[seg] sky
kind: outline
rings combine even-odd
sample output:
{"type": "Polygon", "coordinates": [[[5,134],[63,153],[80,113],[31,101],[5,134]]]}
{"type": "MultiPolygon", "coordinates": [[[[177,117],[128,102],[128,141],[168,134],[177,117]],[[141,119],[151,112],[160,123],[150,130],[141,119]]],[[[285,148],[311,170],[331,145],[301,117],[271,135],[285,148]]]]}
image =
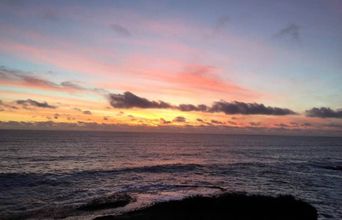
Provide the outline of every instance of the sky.
{"type": "Polygon", "coordinates": [[[0,128],[100,130],[228,133],[338,135],[342,133],[342,0],[304,0],[286,1],[256,0],[165,1],[62,1],[0,0],[0,128]]]}

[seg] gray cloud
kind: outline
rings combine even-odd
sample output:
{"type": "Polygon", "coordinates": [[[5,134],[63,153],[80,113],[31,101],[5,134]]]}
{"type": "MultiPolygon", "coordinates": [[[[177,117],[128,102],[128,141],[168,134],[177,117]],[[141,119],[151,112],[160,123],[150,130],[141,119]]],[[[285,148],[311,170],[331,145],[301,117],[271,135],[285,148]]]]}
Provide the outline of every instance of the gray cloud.
{"type": "Polygon", "coordinates": [[[160,118],[160,122],[163,124],[170,124],[172,122],[167,120],[166,120],[162,118],[160,118]]]}
{"type": "Polygon", "coordinates": [[[233,125],[237,125],[237,123],[233,121],[228,121],[229,124],[233,125]]]}
{"type": "Polygon", "coordinates": [[[160,108],[177,109],[181,111],[187,111],[214,112],[222,112],[226,114],[239,114],[250,115],[254,114],[265,115],[286,115],[297,114],[291,110],[286,108],[282,108],[266,106],[262,104],[254,103],[248,103],[233,101],[235,102],[228,102],[222,101],[216,102],[211,106],[204,105],[182,104],[178,106],[169,104],[169,103],[161,101],[151,101],[145,98],[136,95],[128,91],[123,94],[110,94],[109,99],[111,106],[115,108],[160,108]]]}
{"type": "Polygon", "coordinates": [[[47,9],[44,13],[43,11],[42,17],[41,15],[42,19],[46,20],[50,22],[56,22],[60,20],[60,15],[56,13],[56,11],[49,9],[47,9]]]}
{"type": "Polygon", "coordinates": [[[115,108],[135,108],[133,107],[140,108],[171,108],[173,107],[169,104],[165,102],[161,101],[151,101],[145,98],[140,97],[128,91],[123,94],[109,94],[109,98],[111,106],[115,108]]]}
{"type": "Polygon", "coordinates": [[[131,36],[131,34],[129,30],[121,25],[117,24],[111,24],[110,27],[116,34],[122,37],[127,37],[131,36]]]}
{"type": "Polygon", "coordinates": [[[61,82],[60,84],[62,87],[69,88],[77,90],[86,90],[85,88],[73,82],[69,81],[63,81],[65,82],[61,82]]]}
{"type": "Polygon", "coordinates": [[[186,118],[182,116],[178,116],[174,118],[173,121],[174,122],[179,122],[183,123],[186,122],[186,118]]]}
{"type": "Polygon", "coordinates": [[[206,35],[204,37],[209,39],[214,38],[222,34],[225,28],[230,20],[230,19],[227,15],[218,17],[217,18],[213,24],[211,31],[206,35]]]}
{"type": "Polygon", "coordinates": [[[87,115],[92,115],[92,112],[88,110],[83,110],[79,108],[73,108],[73,110],[80,112],[87,115]]]}
{"type": "Polygon", "coordinates": [[[88,110],[86,110],[82,112],[84,113],[82,114],[91,115],[92,115],[92,112],[88,110]]]}
{"type": "Polygon", "coordinates": [[[216,120],[211,120],[211,123],[216,124],[222,124],[224,123],[216,120]]]}
{"type": "Polygon", "coordinates": [[[342,129],[342,124],[330,123],[329,124],[325,124],[325,126],[334,128],[338,128],[342,129]]]}
{"type": "Polygon", "coordinates": [[[27,106],[32,106],[42,108],[49,108],[54,109],[58,107],[50,105],[46,102],[40,102],[30,99],[26,99],[28,100],[17,100],[16,103],[20,105],[27,106]]]}
{"type": "Polygon", "coordinates": [[[312,124],[308,122],[305,122],[301,124],[303,125],[301,126],[308,127],[312,126],[312,124]]]}
{"type": "Polygon", "coordinates": [[[263,115],[287,115],[296,114],[295,112],[291,110],[286,108],[282,108],[266,106],[264,104],[252,103],[248,103],[240,102],[236,101],[232,102],[218,101],[220,102],[215,102],[210,109],[210,112],[223,112],[226,114],[239,114],[250,115],[254,114],[263,115]]]}
{"type": "Polygon", "coordinates": [[[306,110],[306,116],[310,117],[327,118],[342,118],[342,109],[333,110],[333,109],[326,107],[323,107],[319,108],[313,108],[309,110],[306,110]]]}
{"type": "Polygon", "coordinates": [[[300,39],[300,31],[301,27],[296,24],[293,23],[285,27],[279,31],[273,36],[276,38],[290,38],[294,40],[299,41],[300,39]]]}
{"type": "Polygon", "coordinates": [[[205,105],[201,104],[201,105],[183,104],[180,104],[178,107],[179,110],[182,111],[204,111],[202,112],[208,111],[209,107],[205,105]]]}
{"type": "Polygon", "coordinates": [[[214,26],[215,31],[219,31],[223,29],[227,24],[230,20],[231,19],[227,16],[222,16],[218,18],[215,24],[215,28],[214,26]]]}

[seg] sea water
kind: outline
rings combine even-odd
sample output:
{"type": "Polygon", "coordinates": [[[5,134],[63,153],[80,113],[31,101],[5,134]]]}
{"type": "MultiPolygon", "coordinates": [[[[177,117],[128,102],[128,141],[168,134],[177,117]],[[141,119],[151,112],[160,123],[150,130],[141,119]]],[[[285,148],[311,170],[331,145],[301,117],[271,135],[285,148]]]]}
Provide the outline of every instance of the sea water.
{"type": "Polygon", "coordinates": [[[41,218],[66,217],[72,219],[85,219],[104,214],[113,214],[157,202],[199,194],[212,194],[224,192],[244,192],[275,196],[281,194],[290,194],[311,204],[319,211],[319,219],[342,219],[342,137],[311,137],[277,136],[199,134],[130,133],[62,131],[32,131],[0,130],[0,219],[13,218],[41,218]],[[96,212],[81,211],[76,208],[99,199],[104,199],[116,194],[127,194],[135,199],[125,208],[100,210],[96,212]]]}

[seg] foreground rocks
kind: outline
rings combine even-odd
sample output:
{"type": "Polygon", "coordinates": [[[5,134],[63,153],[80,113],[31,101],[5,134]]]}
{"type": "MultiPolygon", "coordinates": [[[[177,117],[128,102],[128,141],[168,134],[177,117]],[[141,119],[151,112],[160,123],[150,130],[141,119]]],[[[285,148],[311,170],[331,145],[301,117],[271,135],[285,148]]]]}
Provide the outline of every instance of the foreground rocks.
{"type": "Polygon", "coordinates": [[[274,197],[259,195],[249,195],[241,193],[226,193],[221,195],[212,197],[197,196],[188,198],[178,201],[171,201],[158,203],[148,207],[126,213],[119,216],[103,216],[95,218],[97,220],[165,220],[220,220],[224,219],[239,220],[255,219],[270,220],[317,220],[317,212],[315,208],[309,204],[303,201],[295,199],[293,196],[282,196],[274,197]]]}

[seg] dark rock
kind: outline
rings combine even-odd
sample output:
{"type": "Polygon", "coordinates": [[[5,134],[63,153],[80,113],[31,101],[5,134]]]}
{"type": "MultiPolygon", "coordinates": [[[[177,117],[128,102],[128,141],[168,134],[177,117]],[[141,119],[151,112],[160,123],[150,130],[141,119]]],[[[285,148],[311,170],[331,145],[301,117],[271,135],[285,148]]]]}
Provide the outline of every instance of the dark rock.
{"type": "Polygon", "coordinates": [[[249,195],[242,193],[226,193],[221,195],[212,197],[199,196],[191,197],[178,201],[169,201],[155,204],[149,207],[127,213],[117,216],[103,216],[95,218],[97,220],[158,220],[189,220],[193,219],[208,220],[220,220],[224,219],[239,220],[255,219],[266,220],[317,220],[317,212],[315,208],[309,204],[303,201],[295,199],[293,196],[282,196],[274,197],[258,195],[249,195]]]}
{"type": "Polygon", "coordinates": [[[103,197],[95,199],[90,202],[79,207],[78,210],[87,211],[92,211],[104,209],[108,209],[113,208],[122,207],[130,203],[133,199],[129,195],[125,194],[115,194],[107,197],[103,197]]]}

